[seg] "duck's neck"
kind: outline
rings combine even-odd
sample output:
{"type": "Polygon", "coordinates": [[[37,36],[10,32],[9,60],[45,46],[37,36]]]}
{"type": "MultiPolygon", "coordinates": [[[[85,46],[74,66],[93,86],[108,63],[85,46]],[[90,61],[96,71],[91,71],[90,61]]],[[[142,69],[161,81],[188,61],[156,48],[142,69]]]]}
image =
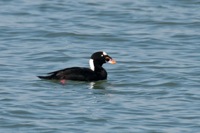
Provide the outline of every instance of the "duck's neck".
{"type": "Polygon", "coordinates": [[[106,70],[101,66],[104,64],[99,64],[99,62],[96,62],[92,59],[89,60],[90,68],[90,69],[96,73],[100,79],[106,79],[107,78],[107,74],[106,70]]]}
{"type": "Polygon", "coordinates": [[[89,60],[90,69],[94,71],[100,71],[105,69],[102,67],[103,63],[101,63],[97,62],[92,59],[89,60]]]}
{"type": "Polygon", "coordinates": [[[90,59],[89,61],[90,69],[93,71],[95,71],[95,68],[93,59],[90,59]]]}

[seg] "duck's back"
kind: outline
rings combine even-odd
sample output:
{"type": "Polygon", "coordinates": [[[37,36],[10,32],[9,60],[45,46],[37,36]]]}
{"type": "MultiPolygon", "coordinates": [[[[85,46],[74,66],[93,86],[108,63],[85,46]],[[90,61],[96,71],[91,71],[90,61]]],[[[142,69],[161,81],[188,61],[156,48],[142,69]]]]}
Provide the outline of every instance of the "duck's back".
{"type": "Polygon", "coordinates": [[[49,79],[62,80],[62,79],[69,80],[85,81],[94,81],[98,80],[98,76],[95,72],[88,68],[78,67],[70,67],[72,68],[68,68],[56,71],[49,73],[48,72],[49,76],[40,76],[39,78],[45,79],[49,79]]]}

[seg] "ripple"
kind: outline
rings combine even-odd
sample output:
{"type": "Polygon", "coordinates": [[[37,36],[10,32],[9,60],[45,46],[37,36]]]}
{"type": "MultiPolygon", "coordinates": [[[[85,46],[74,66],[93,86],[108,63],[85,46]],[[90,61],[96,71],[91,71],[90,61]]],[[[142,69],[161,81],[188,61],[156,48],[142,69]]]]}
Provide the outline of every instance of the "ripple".
{"type": "Polygon", "coordinates": [[[168,1],[163,4],[162,2],[136,1],[125,0],[121,1],[74,1],[70,2],[60,1],[24,1],[19,3],[12,1],[0,1],[1,6],[0,10],[1,12],[0,53],[0,69],[1,73],[0,80],[0,128],[0,132],[83,132],[194,132],[199,132],[199,126],[199,66],[200,62],[199,57],[199,53],[200,47],[199,42],[199,9],[198,2],[194,0],[190,1],[168,1]],[[57,82],[51,82],[40,80],[35,76],[37,75],[66,67],[79,66],[87,67],[90,54],[98,50],[103,50],[110,54],[117,61],[117,65],[103,65],[108,73],[108,80],[88,83],[68,81],[66,85],[62,85],[57,82]]]}

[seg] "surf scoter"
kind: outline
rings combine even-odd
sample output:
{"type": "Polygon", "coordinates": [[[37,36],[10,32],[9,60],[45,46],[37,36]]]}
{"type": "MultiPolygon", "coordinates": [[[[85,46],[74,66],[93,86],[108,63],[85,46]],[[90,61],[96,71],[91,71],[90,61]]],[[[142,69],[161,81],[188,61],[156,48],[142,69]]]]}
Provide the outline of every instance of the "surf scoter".
{"type": "Polygon", "coordinates": [[[93,53],[89,61],[90,68],[79,67],[75,67],[67,68],[60,70],[48,73],[48,75],[46,76],[37,76],[41,79],[54,80],[58,80],[62,83],[65,83],[66,80],[84,81],[94,81],[103,80],[107,79],[107,74],[106,70],[102,67],[103,64],[107,62],[111,64],[115,64],[117,62],[109,56],[106,52],[100,51],[98,52],[93,53]]]}

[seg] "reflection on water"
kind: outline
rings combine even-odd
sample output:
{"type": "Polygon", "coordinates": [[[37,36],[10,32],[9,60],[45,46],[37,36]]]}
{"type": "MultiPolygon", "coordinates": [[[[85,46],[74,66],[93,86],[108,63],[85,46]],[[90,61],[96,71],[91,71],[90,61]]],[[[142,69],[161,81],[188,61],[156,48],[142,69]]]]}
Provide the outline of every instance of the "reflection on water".
{"type": "Polygon", "coordinates": [[[94,89],[95,82],[91,82],[89,83],[90,85],[89,89],[94,89]]]}
{"type": "Polygon", "coordinates": [[[89,85],[88,88],[91,89],[104,89],[108,88],[109,84],[107,80],[97,81],[93,82],[77,81],[67,80],[66,83],[62,84],[64,83],[62,83],[58,80],[42,80],[40,79],[38,80],[42,82],[40,83],[51,84],[56,84],[54,85],[58,84],[64,86],[66,88],[68,88],[68,86],[84,86],[88,84],[89,85]]]}
{"type": "Polygon", "coordinates": [[[106,89],[108,86],[108,81],[106,80],[102,80],[104,81],[90,82],[89,85],[90,85],[89,89],[106,89]]]}

